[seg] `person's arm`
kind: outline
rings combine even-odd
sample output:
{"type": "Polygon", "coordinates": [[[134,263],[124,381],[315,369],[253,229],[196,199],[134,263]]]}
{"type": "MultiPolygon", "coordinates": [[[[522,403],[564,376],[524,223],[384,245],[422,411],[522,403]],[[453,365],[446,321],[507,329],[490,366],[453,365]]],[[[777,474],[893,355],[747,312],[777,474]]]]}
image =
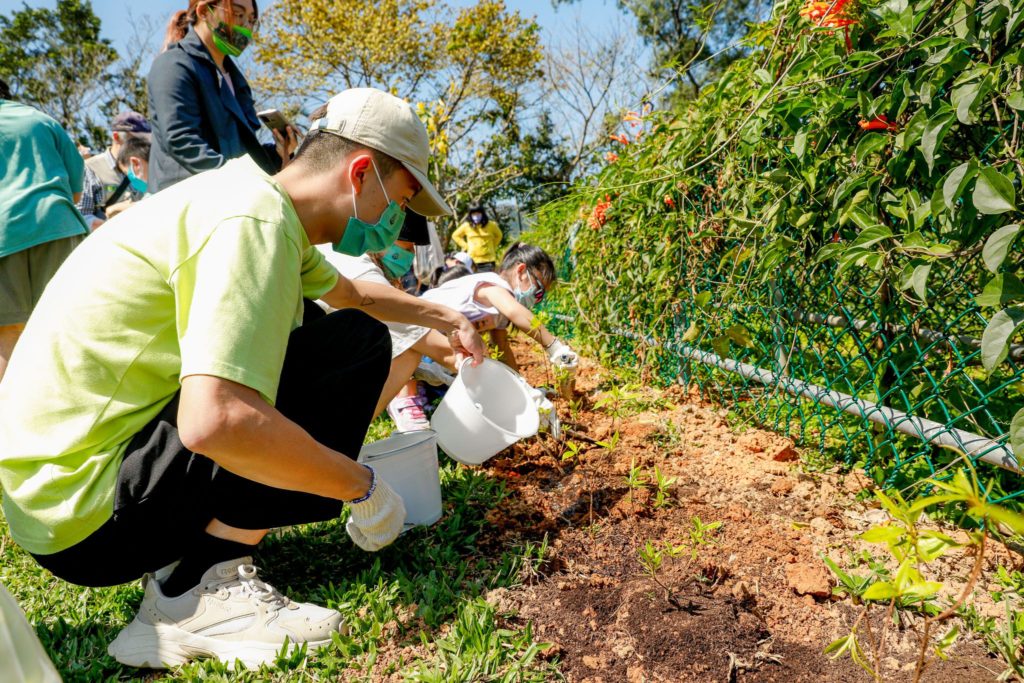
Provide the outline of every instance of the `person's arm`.
{"type": "Polygon", "coordinates": [[[466,236],[467,224],[462,222],[452,234],[451,239],[456,244],[460,251],[468,251],[468,243],[466,236]]]}
{"type": "Polygon", "coordinates": [[[503,237],[502,233],[496,222],[492,220],[488,222],[488,230],[492,245],[492,250],[495,255],[495,261],[497,261],[499,257],[498,251],[503,237]]]}
{"type": "Polygon", "coordinates": [[[516,327],[532,338],[546,349],[556,338],[541,324],[534,324],[534,316],[530,310],[518,302],[510,292],[499,286],[492,285],[479,288],[475,297],[485,304],[494,307],[516,327]]]}
{"type": "Polygon", "coordinates": [[[225,163],[225,158],[208,144],[201,135],[203,114],[199,103],[197,75],[181,61],[183,57],[167,52],[157,58],[148,76],[148,90],[150,102],[153,144],[160,146],[161,150],[192,174],[219,167],[225,163]]]}
{"type": "Polygon", "coordinates": [[[480,362],[485,354],[484,344],[473,326],[465,316],[451,308],[410,295],[389,285],[360,280],[351,280],[340,275],[334,287],[320,298],[334,309],[353,308],[360,310],[381,321],[412,324],[436,329],[448,335],[456,352],[473,356],[476,364],[480,362]]]}
{"type": "Polygon", "coordinates": [[[343,501],[357,499],[366,493],[370,484],[370,472],[363,466],[316,441],[307,432],[262,399],[257,391],[232,381],[208,375],[190,375],[182,378],[178,419],[178,432],[183,445],[191,451],[204,455],[234,474],[273,487],[310,493],[343,501]]]}

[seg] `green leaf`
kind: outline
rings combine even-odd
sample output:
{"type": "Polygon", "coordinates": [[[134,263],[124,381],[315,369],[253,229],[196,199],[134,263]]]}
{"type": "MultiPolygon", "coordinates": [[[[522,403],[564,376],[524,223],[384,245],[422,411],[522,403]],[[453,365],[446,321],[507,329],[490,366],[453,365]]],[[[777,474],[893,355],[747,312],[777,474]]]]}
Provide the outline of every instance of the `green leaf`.
{"type": "Polygon", "coordinates": [[[952,124],[953,120],[953,112],[946,111],[938,114],[930,119],[925,126],[921,139],[921,150],[930,174],[932,172],[936,153],[939,145],[952,124]]]}
{"type": "Polygon", "coordinates": [[[899,541],[906,534],[906,530],[902,527],[888,524],[870,528],[859,536],[860,539],[870,543],[890,543],[899,541]]]}
{"type": "Polygon", "coordinates": [[[697,322],[692,322],[684,334],[681,341],[684,343],[689,343],[695,341],[700,335],[701,328],[697,322]]]}
{"type": "Polygon", "coordinates": [[[875,225],[862,231],[852,243],[850,247],[859,248],[865,248],[892,237],[892,232],[888,227],[881,225],[875,225]]]}
{"type": "Polygon", "coordinates": [[[982,363],[986,371],[990,373],[1005,359],[1008,354],[1010,341],[1017,328],[1024,322],[1024,307],[1012,307],[997,312],[992,318],[983,332],[981,346],[982,363]]]}
{"type": "Polygon", "coordinates": [[[1019,460],[1024,459],[1024,408],[1022,408],[1012,418],[1009,430],[1009,443],[1014,454],[1019,460]]]}
{"type": "Polygon", "coordinates": [[[888,137],[878,133],[872,132],[862,136],[855,149],[855,156],[858,164],[863,164],[866,158],[871,154],[885,147],[888,143],[888,137]]]}
{"type": "Polygon", "coordinates": [[[923,600],[933,596],[939,592],[943,585],[941,582],[933,581],[921,581],[912,583],[903,593],[906,597],[915,597],[923,600]]]}
{"type": "Polygon", "coordinates": [[[801,129],[794,137],[793,148],[793,152],[797,157],[798,159],[802,161],[806,152],[807,144],[807,132],[805,129],[801,129]]]}
{"type": "Polygon", "coordinates": [[[953,88],[951,95],[951,103],[956,112],[957,119],[964,124],[972,124],[978,121],[975,111],[977,104],[985,96],[987,80],[978,79],[953,88]]]}
{"type": "Polygon", "coordinates": [[[725,330],[725,335],[735,343],[741,347],[750,348],[754,345],[749,331],[743,326],[738,324],[731,326],[725,330]]]}
{"type": "Polygon", "coordinates": [[[903,284],[902,289],[907,289],[912,288],[921,300],[927,299],[927,280],[932,264],[920,264],[913,268],[909,276],[903,284]]]}
{"type": "Polygon", "coordinates": [[[712,294],[710,291],[704,291],[697,294],[694,299],[694,302],[698,307],[703,309],[707,307],[710,301],[712,294]]]}
{"type": "Polygon", "coordinates": [[[980,174],[975,187],[972,198],[975,206],[980,213],[987,214],[997,214],[1016,210],[1015,203],[1015,191],[1011,182],[1007,177],[994,168],[990,167],[985,167],[980,170],[980,174]]]}
{"type": "Polygon", "coordinates": [[[1018,111],[1024,110],[1024,91],[1018,90],[1009,94],[1006,99],[1007,105],[1012,108],[1018,111]]]}
{"type": "Polygon", "coordinates": [[[986,307],[1001,307],[1016,301],[1024,300],[1024,283],[1012,273],[1001,274],[997,275],[986,285],[981,295],[975,296],[975,301],[978,305],[986,307]]]}
{"type": "Polygon", "coordinates": [[[723,359],[728,358],[729,346],[729,337],[725,335],[721,335],[712,339],[711,344],[716,355],[723,359]]]}
{"type": "Polygon", "coordinates": [[[1021,229],[1020,224],[1011,224],[998,229],[987,239],[982,252],[984,263],[990,272],[996,273],[1006,258],[1009,249],[1021,229]]]}
{"type": "Polygon", "coordinates": [[[952,210],[956,202],[964,190],[967,184],[977,173],[977,166],[975,160],[969,161],[959,165],[950,172],[943,183],[942,194],[944,203],[947,209],[952,210]]]}
{"type": "Polygon", "coordinates": [[[867,588],[861,596],[863,600],[870,600],[874,601],[889,600],[899,594],[896,588],[891,582],[876,582],[867,588]]]}

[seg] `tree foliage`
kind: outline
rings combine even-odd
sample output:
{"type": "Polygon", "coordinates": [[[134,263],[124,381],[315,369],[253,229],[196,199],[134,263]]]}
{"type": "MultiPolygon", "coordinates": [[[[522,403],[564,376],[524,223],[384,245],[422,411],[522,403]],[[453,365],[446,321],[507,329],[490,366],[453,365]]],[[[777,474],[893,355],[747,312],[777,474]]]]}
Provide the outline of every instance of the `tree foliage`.
{"type": "Polygon", "coordinates": [[[376,4],[349,0],[278,0],[268,11],[254,52],[262,72],[253,82],[270,95],[292,103],[294,108],[310,110],[343,88],[363,86],[380,87],[416,103],[430,134],[433,155],[431,173],[448,200],[463,205],[523,174],[511,163],[494,165],[507,147],[520,141],[525,88],[538,79],[541,50],[537,23],[507,10],[502,0],[483,0],[456,10],[434,0],[385,0],[376,4]]]}
{"type": "MultiPolygon", "coordinates": [[[[706,85],[717,79],[728,65],[744,53],[740,40],[745,34],[749,23],[758,21],[766,15],[773,3],[763,0],[618,0],[618,7],[634,17],[639,34],[653,52],[653,72],[658,77],[671,79],[669,91],[677,101],[692,98],[706,85]]],[[[555,0],[557,4],[569,4],[577,0],[555,0]]]]}
{"type": "Polygon", "coordinates": [[[8,82],[17,98],[42,110],[56,119],[70,132],[81,140],[86,140],[97,127],[88,114],[103,95],[103,80],[108,69],[117,59],[117,53],[107,40],[100,37],[100,22],[88,0],[58,0],[54,9],[24,7],[8,16],[0,15],[0,77],[8,82]]]}

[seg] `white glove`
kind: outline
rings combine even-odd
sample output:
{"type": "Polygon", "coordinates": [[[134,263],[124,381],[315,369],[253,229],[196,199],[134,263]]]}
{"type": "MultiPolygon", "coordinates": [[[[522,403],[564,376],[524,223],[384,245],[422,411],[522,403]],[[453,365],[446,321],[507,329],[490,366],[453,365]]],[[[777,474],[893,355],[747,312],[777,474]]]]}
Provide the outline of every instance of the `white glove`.
{"type": "Polygon", "coordinates": [[[371,490],[366,498],[350,504],[351,515],[346,527],[346,531],[357,546],[367,551],[376,551],[394,541],[403,529],[406,512],[402,498],[382,479],[378,478],[373,469],[368,467],[372,474],[371,490]]]}
{"type": "Polygon", "coordinates": [[[529,393],[535,404],[538,410],[540,423],[539,430],[549,432],[553,438],[558,439],[560,436],[560,422],[553,404],[547,397],[542,389],[535,388],[531,388],[529,393]]]}
{"type": "Polygon", "coordinates": [[[556,338],[550,345],[545,348],[549,361],[557,367],[570,368],[578,367],[579,357],[570,347],[560,340],[556,338]]]}

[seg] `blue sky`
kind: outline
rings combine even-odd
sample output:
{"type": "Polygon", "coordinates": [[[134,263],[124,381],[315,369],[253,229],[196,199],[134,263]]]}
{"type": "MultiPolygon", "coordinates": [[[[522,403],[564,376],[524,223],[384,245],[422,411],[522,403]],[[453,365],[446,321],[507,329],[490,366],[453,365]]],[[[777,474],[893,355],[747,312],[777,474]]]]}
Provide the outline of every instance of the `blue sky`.
{"type": "MultiPolygon", "coordinates": [[[[187,0],[147,0],[141,2],[126,0],[92,0],[94,12],[100,17],[104,36],[112,40],[116,49],[122,48],[125,37],[131,34],[128,17],[128,10],[136,17],[150,16],[162,26],[174,11],[187,7],[187,0]]],[[[557,31],[561,23],[567,20],[576,12],[581,12],[587,23],[597,29],[615,20],[621,16],[614,0],[578,0],[575,4],[554,9],[550,0],[506,0],[506,6],[526,16],[536,16],[538,22],[546,32],[557,31]]],[[[0,14],[9,14],[27,4],[31,7],[54,7],[57,0],[0,0],[0,14]]],[[[457,7],[472,4],[472,0],[447,0],[449,4],[457,7]]],[[[153,40],[153,50],[158,50],[161,37],[154,35],[153,40]]],[[[262,10],[270,6],[274,0],[264,0],[261,4],[262,10]]]]}

